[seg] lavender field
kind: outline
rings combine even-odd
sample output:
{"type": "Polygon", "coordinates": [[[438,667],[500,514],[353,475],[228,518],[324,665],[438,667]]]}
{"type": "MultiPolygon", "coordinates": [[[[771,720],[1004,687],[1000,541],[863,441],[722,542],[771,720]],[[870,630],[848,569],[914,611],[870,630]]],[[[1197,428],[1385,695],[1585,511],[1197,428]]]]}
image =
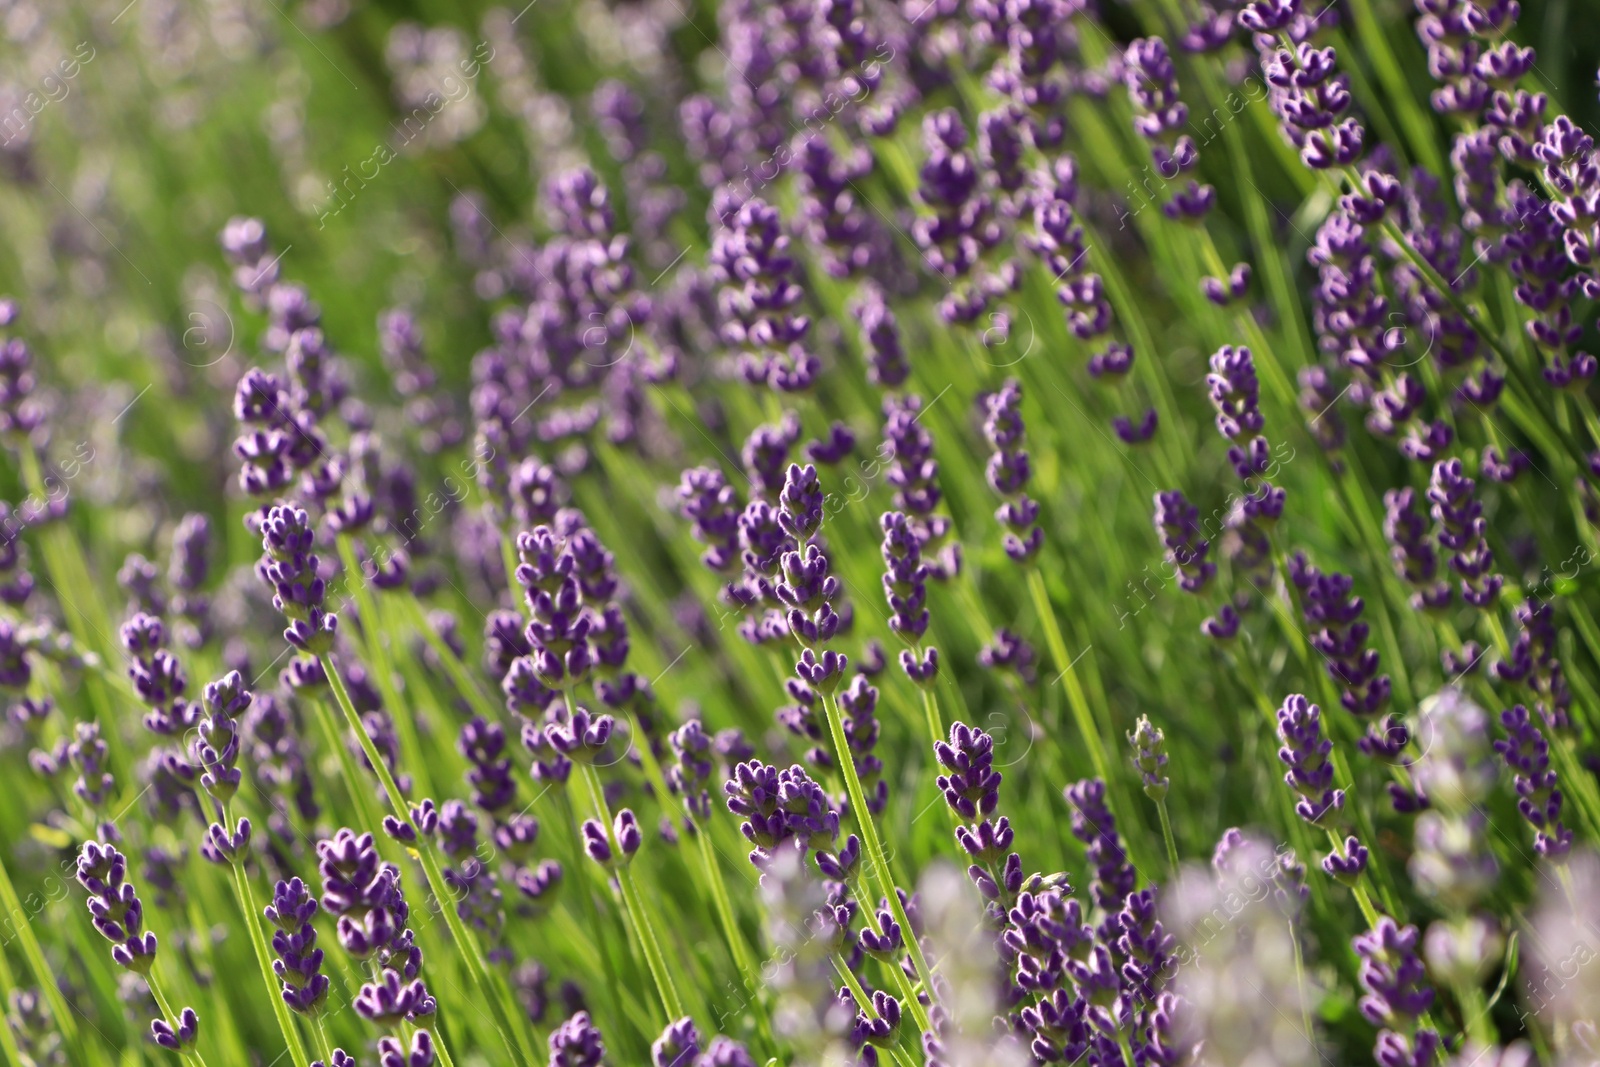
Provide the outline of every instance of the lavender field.
{"type": "Polygon", "coordinates": [[[1600,163],[1596,0],[411,0],[0,0],[0,1040],[12,1067],[1028,1067],[1589,1067],[1600,1064],[1600,408],[1600,163]]]}

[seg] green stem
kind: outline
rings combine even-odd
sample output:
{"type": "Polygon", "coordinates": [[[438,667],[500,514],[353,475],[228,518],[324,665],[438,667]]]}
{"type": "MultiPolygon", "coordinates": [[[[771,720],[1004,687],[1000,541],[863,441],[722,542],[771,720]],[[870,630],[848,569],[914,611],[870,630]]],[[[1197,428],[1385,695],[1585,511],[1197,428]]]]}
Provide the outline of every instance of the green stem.
{"type": "Polygon", "coordinates": [[[1435,131],[1429,118],[1416,103],[1416,95],[1407,80],[1369,0],[1352,0],[1351,7],[1358,37],[1374,67],[1386,94],[1393,102],[1400,124],[1405,127],[1407,139],[1419,161],[1436,176],[1449,172],[1438,150],[1435,131]]]}
{"type": "MultiPolygon", "coordinates": [[[[431,840],[419,831],[412,820],[407,802],[394,780],[380,752],[362,724],[332,656],[324,653],[319,658],[348,725],[355,733],[387,796],[395,817],[412,828],[416,840],[413,850],[421,862],[427,882],[454,941],[460,949],[471,979],[495,1016],[494,1024],[514,1061],[532,1063],[536,1060],[523,1027],[514,1027],[511,1020],[517,1017],[515,1011],[508,1011],[502,990],[493,983],[480,946],[449,903],[454,898],[444,878],[431,840]]],[[[351,781],[352,792],[360,792],[360,781],[351,781]]]]}
{"type": "MultiPolygon", "coordinates": [[[[375,804],[369,784],[359,770],[347,746],[346,742],[326,700],[320,697],[309,701],[315,709],[328,746],[333,750],[340,766],[340,770],[363,830],[377,835],[381,833],[382,818],[375,804]]],[[[364,727],[358,722],[353,727],[360,736],[365,737],[364,727]]]]}
{"type": "MultiPolygon", "coordinates": [[[[8,1063],[15,1067],[24,1067],[20,1051],[16,1043],[16,1035],[9,1024],[0,1028],[0,1049],[5,1052],[8,1063]]],[[[10,1005],[12,993],[16,991],[16,985],[9,963],[5,958],[4,952],[0,949],[0,997],[4,997],[6,1004],[10,1005]]]]}
{"type": "Polygon", "coordinates": [[[557,798],[567,829],[567,862],[575,882],[574,890],[579,895],[587,924],[595,933],[596,950],[600,957],[611,1006],[622,1005],[620,986],[610,948],[609,940],[602,931],[592,893],[586,884],[592,868],[581,851],[579,824],[566,786],[558,788],[557,798]]]}
{"type": "Polygon", "coordinates": [[[945,739],[945,733],[936,696],[930,686],[923,688],[922,693],[924,712],[930,735],[931,742],[936,744],[945,739]]]}
{"type": "Polygon", "coordinates": [[[241,860],[236,860],[231,866],[236,897],[245,921],[266,988],[268,998],[272,1005],[290,1057],[292,1067],[302,1067],[310,1062],[272,968],[271,955],[261,924],[261,914],[256,905],[252,887],[241,860]]]}
{"type": "MultiPolygon", "coordinates": [[[[890,874],[886,856],[876,829],[843,727],[842,717],[832,691],[824,689],[822,696],[836,763],[841,769],[846,785],[851,807],[866,847],[866,860],[880,891],[902,931],[904,940],[911,954],[915,970],[924,990],[933,998],[935,989],[930,970],[918,939],[906,914],[890,874]]],[[[912,997],[908,1006],[916,1017],[919,1029],[926,1030],[929,1026],[926,1010],[916,998],[912,997]]]]}
{"type": "Polygon", "coordinates": [[[435,1048],[441,1062],[441,1067],[454,1067],[454,1062],[448,1051],[447,1044],[439,1027],[435,1026],[432,1031],[435,1048]]]}
{"type": "MultiPolygon", "coordinates": [[[[835,952],[833,959],[835,969],[849,990],[862,1011],[876,1017],[871,1000],[859,979],[840,956],[835,952]]],[[[896,1061],[906,1067],[912,1064],[898,1042],[889,1048],[896,1061]]]]}
{"type": "MultiPolygon", "coordinates": [[[[176,1028],[180,1016],[174,1011],[153,971],[145,975],[146,983],[156,1001],[165,1021],[176,1028]]],[[[196,1049],[184,1050],[180,1055],[187,1064],[191,1062],[201,1067],[206,1067],[202,1054],[196,1049]]]]}
{"type": "Polygon", "coordinates": [[[322,1012],[319,1011],[313,1018],[313,1031],[316,1039],[319,1055],[323,1064],[332,1064],[332,1046],[327,1035],[322,1012]]]}
{"type": "Polygon", "coordinates": [[[1290,940],[1293,948],[1297,986],[1304,1033],[1309,1041],[1313,1033],[1309,1002],[1305,980],[1303,952],[1294,921],[1290,920],[1287,923],[1290,940]]]}
{"type": "Polygon", "coordinates": [[[597,816],[607,836],[614,857],[623,861],[614,870],[620,888],[624,906],[628,913],[655,983],[669,1023],[684,1016],[683,1005],[654,928],[616,838],[611,815],[598,774],[591,763],[581,762],[578,767],[588,789],[597,816]]]}
{"type": "Polygon", "coordinates": [[[1475,982],[1468,981],[1456,983],[1455,991],[1462,1015],[1463,1026],[1473,1041],[1483,1048],[1488,1048],[1494,1045],[1496,1038],[1495,1028],[1489,1018],[1489,1010],[1482,990],[1475,982]]]}
{"type": "Polygon", "coordinates": [[[1170,867],[1174,877],[1178,874],[1180,867],[1180,862],[1167,806],[1164,797],[1156,802],[1158,814],[1170,867]]]}
{"type": "Polygon", "coordinates": [[[1070,705],[1097,776],[1110,785],[1111,779],[1102,741],[1082,689],[1072,668],[1074,662],[1069,655],[1051,605],[1041,572],[1036,568],[1030,568],[1027,580],[1030,592],[1056,666],[1061,672],[1070,705]]]}
{"type": "Polygon", "coordinates": [[[451,681],[472,706],[475,713],[491,722],[504,719],[503,705],[491,699],[457,655],[434,630],[427,620],[421,605],[408,590],[398,594],[402,609],[410,618],[413,628],[436,654],[451,681]]]}
{"type": "MultiPolygon", "coordinates": [[[[711,825],[696,825],[695,835],[716,911],[731,953],[744,981],[747,992],[751,997],[759,997],[763,988],[742,933],[739,929],[733,912],[725,881],[711,839],[711,825]]],[[[772,1051],[777,1050],[765,1009],[757,1005],[756,1021],[764,1040],[772,1051]]]]}
{"type": "MultiPolygon", "coordinates": [[[[88,609],[100,603],[89,576],[82,548],[64,523],[52,523],[42,531],[40,541],[50,582],[69,630],[81,650],[98,653],[103,663],[119,652],[105,632],[102,619],[98,621],[88,615],[88,609]]],[[[112,773],[130,774],[132,765],[127,755],[104,681],[98,671],[86,670],[84,684],[93,715],[109,747],[112,773]]],[[[38,456],[30,445],[20,449],[25,484],[31,494],[42,499],[49,496],[38,456]]]]}
{"type": "Polygon", "coordinates": [[[406,766],[414,777],[421,796],[433,795],[434,790],[428,771],[428,760],[422,758],[424,751],[417,734],[414,719],[395,686],[395,671],[382,635],[386,628],[381,625],[379,607],[369,588],[349,536],[338,536],[337,548],[345,569],[345,580],[357,605],[367,658],[373,675],[396,730],[401,752],[411,760],[406,766]]]}
{"type": "Polygon", "coordinates": [[[44,955],[31,924],[31,917],[23,908],[3,859],[0,857],[0,904],[14,924],[20,922],[16,929],[24,955],[58,1026],[70,1047],[79,1048],[80,1036],[76,1021],[61,992],[54,974],[44,955]]]}

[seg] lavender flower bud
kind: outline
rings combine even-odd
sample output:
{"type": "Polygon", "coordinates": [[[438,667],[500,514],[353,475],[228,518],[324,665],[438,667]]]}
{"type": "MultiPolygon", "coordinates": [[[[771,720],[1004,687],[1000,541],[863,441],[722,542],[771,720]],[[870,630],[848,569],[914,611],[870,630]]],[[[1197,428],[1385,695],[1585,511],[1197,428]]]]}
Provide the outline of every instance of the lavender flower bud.
{"type": "Polygon", "coordinates": [[[606,1051],[599,1030],[592,1024],[588,1012],[580,1011],[564,1022],[548,1038],[550,1054],[549,1067],[599,1067],[606,1051]]]}
{"type": "Polygon", "coordinates": [[[84,842],[77,863],[76,878],[90,895],[87,903],[93,926],[113,945],[112,958],[119,966],[142,975],[149,973],[157,948],[156,934],[142,930],[143,910],[134,886],[126,881],[126,859],[116,848],[93,841],[84,842]]]}
{"type": "Polygon", "coordinates": [[[1295,808],[1297,814],[1313,826],[1324,826],[1330,814],[1343,808],[1345,791],[1333,788],[1332,742],[1323,736],[1320,709],[1298,694],[1291,694],[1277,713],[1278,735],[1282,744],[1277,755],[1288,769],[1284,780],[1299,795],[1295,808]]]}
{"type": "Polygon", "coordinates": [[[309,516],[303,509],[289,505],[274,505],[261,522],[264,555],[257,567],[257,575],[274,589],[273,605],[290,623],[283,636],[292,646],[316,657],[331,649],[338,616],[324,610],[325,584],[319,573],[320,559],[311,550],[314,537],[309,516]]]}
{"type": "Polygon", "coordinates": [[[185,1006],[181,1011],[175,1026],[164,1019],[153,1020],[150,1025],[150,1034],[153,1041],[162,1047],[174,1051],[182,1051],[192,1047],[197,1037],[199,1026],[199,1018],[193,1008],[185,1006]]]}
{"type": "Polygon", "coordinates": [[[274,972],[284,984],[282,994],[284,1001],[292,1010],[304,1014],[314,1013],[325,1000],[331,981],[320,972],[324,951],[316,947],[317,933],[311,921],[318,909],[318,903],[304,883],[297,877],[287,881],[279,881],[275,888],[273,902],[264,909],[265,918],[276,927],[272,941],[273,950],[278,957],[273,963],[274,972]]]}
{"type": "Polygon", "coordinates": [[[1494,746],[1514,773],[1518,810],[1535,831],[1535,850],[1540,856],[1557,863],[1565,861],[1574,836],[1561,817],[1564,798],[1558,784],[1558,775],[1551,765],[1549,743],[1526,708],[1520,704],[1502,713],[1500,719],[1508,737],[1494,741],[1494,746]]]}
{"type": "Polygon", "coordinates": [[[1160,802],[1167,796],[1170,779],[1162,773],[1168,760],[1165,750],[1163,733],[1150,722],[1148,716],[1140,716],[1134,731],[1127,733],[1128,741],[1135,751],[1131,761],[1140,774],[1143,790],[1150,799],[1160,802]]]}

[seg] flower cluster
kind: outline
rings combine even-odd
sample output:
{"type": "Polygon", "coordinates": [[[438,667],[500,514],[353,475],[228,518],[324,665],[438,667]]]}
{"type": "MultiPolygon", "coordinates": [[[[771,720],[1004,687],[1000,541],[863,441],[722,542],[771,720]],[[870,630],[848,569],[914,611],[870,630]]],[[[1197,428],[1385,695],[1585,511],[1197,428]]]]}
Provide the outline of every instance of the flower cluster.
{"type": "Polygon", "coordinates": [[[1040,509],[1038,504],[1027,495],[1026,488],[1032,474],[1029,452],[1023,447],[1022,388],[1017,380],[1010,378],[1000,390],[988,396],[985,402],[984,435],[993,450],[985,471],[990,487],[1005,500],[996,513],[996,519],[1007,529],[1002,543],[1007,555],[1018,563],[1028,562],[1036,556],[1043,544],[1043,530],[1037,525],[1040,509]]]}

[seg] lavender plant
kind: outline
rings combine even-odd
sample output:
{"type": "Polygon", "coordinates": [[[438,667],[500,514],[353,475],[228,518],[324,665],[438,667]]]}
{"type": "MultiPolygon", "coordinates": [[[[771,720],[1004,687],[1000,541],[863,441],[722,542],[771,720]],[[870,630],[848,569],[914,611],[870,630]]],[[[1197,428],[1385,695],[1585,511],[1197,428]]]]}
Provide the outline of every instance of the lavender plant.
{"type": "Polygon", "coordinates": [[[1248,0],[614,3],[204,6],[13,0],[0,43],[0,221],[0,708],[0,974],[6,1063],[432,1067],[436,1064],[873,1065],[1570,1064],[1600,1056],[1593,978],[1600,732],[1600,414],[1594,393],[1600,199],[1588,11],[1545,2],[1248,0]]]}

